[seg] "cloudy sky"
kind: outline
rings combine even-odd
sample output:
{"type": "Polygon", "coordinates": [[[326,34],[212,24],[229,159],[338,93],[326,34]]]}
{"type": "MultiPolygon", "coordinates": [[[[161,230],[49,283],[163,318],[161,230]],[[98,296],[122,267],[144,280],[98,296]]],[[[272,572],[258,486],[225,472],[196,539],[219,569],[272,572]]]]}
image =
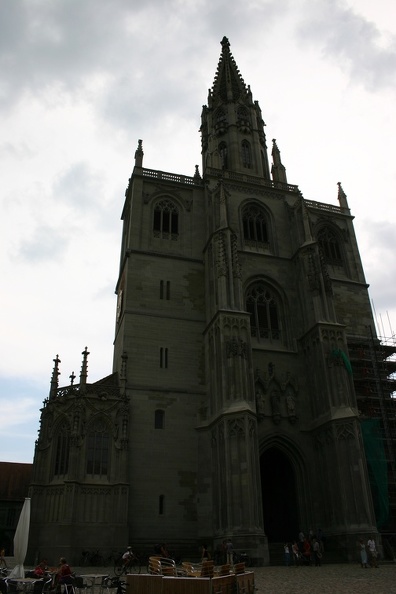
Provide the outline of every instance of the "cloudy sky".
{"type": "Polygon", "coordinates": [[[114,292],[117,277],[124,192],[133,167],[137,139],[143,139],[144,166],[193,176],[195,164],[200,164],[200,113],[215,74],[224,34],[230,39],[232,53],[245,80],[262,109],[268,140],[276,137],[290,183],[298,184],[306,199],[337,204],[337,181],[341,181],[355,219],[355,228],[381,334],[389,336],[396,326],[395,248],[396,130],[396,5],[394,0],[119,0],[6,0],[0,4],[0,201],[1,324],[0,343],[0,460],[31,463],[39,421],[39,409],[48,392],[55,354],[61,358],[60,386],[68,384],[71,372],[79,376],[83,349],[88,346],[90,383],[112,372],[112,346],[116,304],[114,292]]]}

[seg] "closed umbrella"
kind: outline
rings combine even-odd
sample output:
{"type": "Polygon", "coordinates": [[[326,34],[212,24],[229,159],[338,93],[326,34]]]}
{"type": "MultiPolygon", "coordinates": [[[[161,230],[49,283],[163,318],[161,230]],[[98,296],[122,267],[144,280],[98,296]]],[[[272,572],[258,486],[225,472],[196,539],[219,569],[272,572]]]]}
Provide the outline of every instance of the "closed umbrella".
{"type": "Polygon", "coordinates": [[[22,508],[14,538],[14,556],[16,564],[8,577],[17,577],[24,578],[25,576],[24,568],[23,564],[25,560],[27,550],[29,533],[30,519],[30,505],[31,501],[30,498],[25,498],[24,504],[22,508]]]}

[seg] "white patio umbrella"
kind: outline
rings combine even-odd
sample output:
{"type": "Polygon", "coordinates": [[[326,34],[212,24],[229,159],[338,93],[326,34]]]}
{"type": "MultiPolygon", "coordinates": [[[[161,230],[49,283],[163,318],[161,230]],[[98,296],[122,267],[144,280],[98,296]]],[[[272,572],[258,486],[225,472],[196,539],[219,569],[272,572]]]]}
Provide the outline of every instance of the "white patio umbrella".
{"type": "Polygon", "coordinates": [[[14,538],[14,556],[16,564],[9,575],[9,577],[19,577],[24,578],[25,576],[24,568],[23,564],[25,560],[27,550],[29,533],[30,519],[30,506],[31,502],[30,498],[25,498],[24,504],[22,508],[17,527],[14,538]]]}

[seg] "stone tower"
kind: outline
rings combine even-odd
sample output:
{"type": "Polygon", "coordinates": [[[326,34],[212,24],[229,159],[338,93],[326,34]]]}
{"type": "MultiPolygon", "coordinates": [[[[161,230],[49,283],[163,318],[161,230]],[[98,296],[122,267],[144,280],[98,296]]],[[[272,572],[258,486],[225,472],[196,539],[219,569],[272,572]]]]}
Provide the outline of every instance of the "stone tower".
{"type": "MultiPolygon", "coordinates": [[[[88,479],[82,474],[89,447],[84,430],[78,443],[80,474],[68,485],[79,492],[66,500],[78,509],[83,505],[83,485],[103,499],[103,488],[120,497],[125,521],[119,531],[137,550],[150,552],[155,542],[166,541],[170,549],[196,557],[198,545],[205,542],[215,547],[227,538],[260,563],[269,563],[270,544],[295,539],[300,530],[321,529],[346,560],[355,554],[356,537],[377,533],[347,345],[374,325],[364,275],[346,196],[339,183],[337,206],[305,200],[296,185],[289,184],[276,140],[272,140],[272,164],[270,168],[262,113],[237,68],[228,39],[224,37],[216,75],[201,117],[202,167],[192,177],[144,168],[142,143],[139,139],[122,213],[123,226],[118,279],[113,368],[111,379],[119,388],[100,403],[95,397],[99,390],[82,386],[86,401],[76,396],[79,386],[60,395],[55,385],[50,405],[53,415],[72,414],[71,397],[85,407],[85,429],[95,417],[101,421],[93,427],[107,432],[108,466],[88,479]]],[[[56,424],[51,416],[51,431],[38,441],[51,469],[51,439],[56,424]]],[[[108,541],[93,522],[84,532],[104,550],[108,541]]],[[[44,477],[37,469],[34,489],[38,490],[51,482],[50,469],[44,477]]]]}

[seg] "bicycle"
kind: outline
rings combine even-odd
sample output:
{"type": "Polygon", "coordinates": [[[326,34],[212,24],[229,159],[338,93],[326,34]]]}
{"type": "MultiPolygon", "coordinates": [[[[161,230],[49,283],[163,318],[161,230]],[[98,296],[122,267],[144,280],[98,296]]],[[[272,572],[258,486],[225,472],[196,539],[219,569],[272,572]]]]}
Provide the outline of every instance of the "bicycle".
{"type": "Polygon", "coordinates": [[[130,558],[125,561],[121,555],[115,562],[114,567],[114,574],[117,576],[125,575],[129,573],[137,574],[141,572],[141,565],[140,560],[134,553],[130,558]]]}
{"type": "Polygon", "coordinates": [[[249,567],[251,565],[251,561],[250,558],[246,552],[241,552],[239,553],[235,551],[233,551],[233,560],[234,564],[237,563],[245,563],[245,567],[249,567]]]}
{"type": "Polygon", "coordinates": [[[103,586],[108,590],[106,591],[110,591],[115,588],[115,594],[126,594],[126,582],[119,579],[121,578],[118,577],[108,577],[104,579],[103,586]]]}
{"type": "Polygon", "coordinates": [[[104,558],[100,553],[98,549],[94,551],[83,550],[81,555],[79,563],[79,567],[88,566],[104,566],[105,562],[104,558]]]}

